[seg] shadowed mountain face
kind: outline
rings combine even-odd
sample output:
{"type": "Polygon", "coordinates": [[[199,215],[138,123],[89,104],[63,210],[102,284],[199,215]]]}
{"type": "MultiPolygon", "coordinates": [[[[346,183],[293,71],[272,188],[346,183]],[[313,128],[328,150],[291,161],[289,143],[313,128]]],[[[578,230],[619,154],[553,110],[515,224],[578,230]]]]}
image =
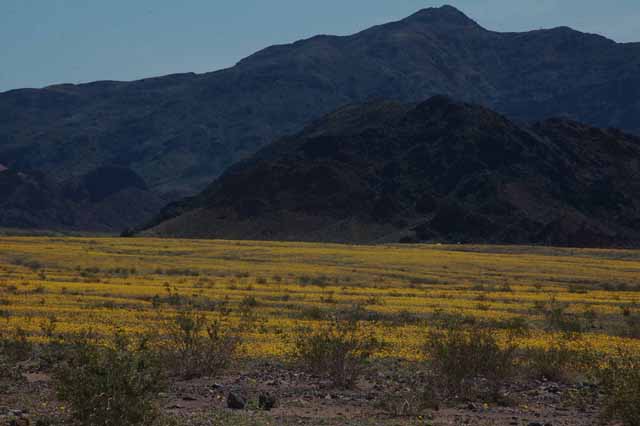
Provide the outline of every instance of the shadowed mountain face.
{"type": "Polygon", "coordinates": [[[602,37],[562,28],[521,33],[498,33],[486,30],[452,7],[423,10],[401,21],[375,27],[348,37],[320,36],[287,45],[270,47],[245,59],[231,69],[200,75],[182,74],[131,82],[99,82],[81,85],[59,85],[40,90],[28,89],[0,93],[0,162],[14,170],[43,172],[56,183],[81,176],[107,165],[129,168],[143,178],[152,192],[174,199],[201,190],[232,163],[247,157],[272,140],[301,130],[304,124],[343,105],[379,97],[413,103],[439,93],[488,106],[511,117],[528,120],[562,116],[605,127],[612,126],[640,133],[640,44],[618,44],[602,37]]]}
{"type": "Polygon", "coordinates": [[[112,233],[121,231],[140,218],[152,218],[167,201],[148,190],[144,182],[139,176],[129,169],[118,167],[102,167],[92,171],[86,175],[60,182],[54,180],[41,173],[23,173],[10,169],[0,170],[0,226],[11,228],[102,231],[112,233]]]}
{"type": "Polygon", "coordinates": [[[490,110],[439,96],[419,104],[376,102],[342,108],[314,123],[295,136],[285,138],[259,151],[252,159],[237,164],[196,197],[168,206],[147,235],[353,242],[436,241],[459,242],[524,243],[589,246],[637,245],[640,241],[640,139],[615,130],[602,130],[565,119],[553,119],[529,126],[519,125],[490,110]]]}

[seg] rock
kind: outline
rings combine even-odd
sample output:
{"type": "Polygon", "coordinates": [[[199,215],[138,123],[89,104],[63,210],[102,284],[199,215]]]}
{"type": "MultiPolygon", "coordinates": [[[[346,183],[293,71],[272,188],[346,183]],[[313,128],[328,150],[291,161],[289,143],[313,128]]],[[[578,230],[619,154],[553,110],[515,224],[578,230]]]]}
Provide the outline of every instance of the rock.
{"type": "Polygon", "coordinates": [[[0,426],[30,426],[31,422],[28,416],[26,411],[22,410],[14,409],[10,409],[6,407],[0,407],[0,426]]]}
{"type": "Polygon", "coordinates": [[[178,404],[174,404],[166,407],[166,409],[171,410],[183,409],[185,407],[178,404]]]}
{"type": "Polygon", "coordinates": [[[550,393],[558,393],[560,392],[560,388],[559,387],[555,385],[551,385],[546,388],[546,391],[550,393]]]}
{"type": "Polygon", "coordinates": [[[275,407],[277,401],[275,397],[275,396],[272,395],[268,393],[261,393],[259,396],[258,401],[258,405],[260,409],[267,411],[269,411],[275,407]]]}
{"type": "Polygon", "coordinates": [[[22,416],[23,417],[9,416],[5,424],[4,420],[2,424],[4,426],[30,426],[31,424],[29,418],[22,416]]]}
{"type": "Polygon", "coordinates": [[[241,396],[235,393],[231,392],[230,392],[227,398],[227,407],[231,409],[240,410],[244,409],[246,405],[246,400],[241,396]]]}

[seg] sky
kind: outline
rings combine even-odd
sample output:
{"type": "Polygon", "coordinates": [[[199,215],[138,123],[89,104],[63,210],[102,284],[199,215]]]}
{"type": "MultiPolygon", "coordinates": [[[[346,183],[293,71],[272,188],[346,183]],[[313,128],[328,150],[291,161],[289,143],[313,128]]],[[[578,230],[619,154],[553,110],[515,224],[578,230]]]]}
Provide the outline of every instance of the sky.
{"type": "Polygon", "coordinates": [[[640,42],[640,0],[451,0],[447,2],[427,0],[75,0],[0,0],[0,92],[21,87],[40,87],[60,83],[77,83],[101,80],[130,80],[181,72],[207,72],[231,66],[244,57],[269,45],[287,43],[318,34],[347,35],[378,24],[401,19],[423,8],[448,4],[457,7],[485,28],[497,31],[520,31],[561,26],[569,26],[581,31],[601,34],[619,42],[640,42]]]}

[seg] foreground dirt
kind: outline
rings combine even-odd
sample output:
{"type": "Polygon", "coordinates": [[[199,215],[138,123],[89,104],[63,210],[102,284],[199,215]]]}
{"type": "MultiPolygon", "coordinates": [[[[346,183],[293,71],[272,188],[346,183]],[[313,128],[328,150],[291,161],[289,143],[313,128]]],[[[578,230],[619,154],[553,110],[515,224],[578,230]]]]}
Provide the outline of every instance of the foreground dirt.
{"type": "MultiPolygon", "coordinates": [[[[546,381],[530,380],[505,384],[501,390],[499,403],[476,399],[439,402],[424,410],[412,383],[419,374],[403,365],[391,363],[377,368],[366,375],[354,390],[336,390],[322,378],[299,372],[278,363],[261,362],[247,365],[243,369],[216,379],[202,379],[172,382],[169,391],[158,395],[162,409],[176,424],[197,426],[206,425],[354,425],[428,425],[439,426],[450,425],[579,426],[596,424],[598,420],[597,390],[585,384],[568,385],[546,381]],[[246,401],[244,409],[234,410],[227,408],[230,393],[246,401]],[[268,412],[260,407],[260,395],[273,397],[276,406],[268,412]]],[[[10,424],[8,413],[17,410],[18,417],[26,422],[13,424],[71,424],[67,419],[68,408],[56,400],[50,375],[39,371],[32,366],[22,364],[17,375],[2,378],[0,391],[0,418],[0,425],[10,424]]]]}

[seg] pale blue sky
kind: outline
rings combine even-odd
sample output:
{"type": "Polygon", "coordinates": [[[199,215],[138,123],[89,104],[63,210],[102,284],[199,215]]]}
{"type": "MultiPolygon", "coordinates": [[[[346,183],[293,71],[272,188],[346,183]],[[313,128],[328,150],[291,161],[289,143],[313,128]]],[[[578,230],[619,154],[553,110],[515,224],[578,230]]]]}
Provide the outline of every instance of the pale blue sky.
{"type": "Polygon", "coordinates": [[[74,83],[108,79],[129,80],[178,72],[204,72],[231,66],[240,59],[268,45],[289,42],[321,33],[342,35],[352,33],[373,25],[403,18],[422,8],[450,4],[457,7],[486,28],[499,31],[518,31],[567,25],[582,31],[599,33],[620,42],[640,41],[640,0],[451,0],[447,2],[427,0],[84,0],[0,0],[0,91],[21,87],[40,87],[54,83],[69,82],[74,83]]]}

